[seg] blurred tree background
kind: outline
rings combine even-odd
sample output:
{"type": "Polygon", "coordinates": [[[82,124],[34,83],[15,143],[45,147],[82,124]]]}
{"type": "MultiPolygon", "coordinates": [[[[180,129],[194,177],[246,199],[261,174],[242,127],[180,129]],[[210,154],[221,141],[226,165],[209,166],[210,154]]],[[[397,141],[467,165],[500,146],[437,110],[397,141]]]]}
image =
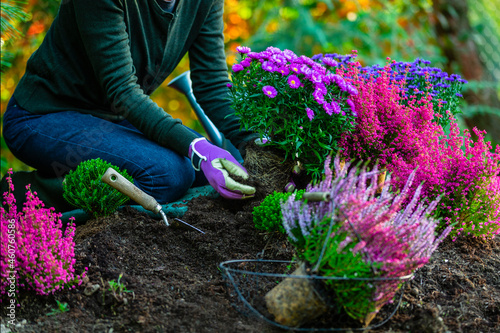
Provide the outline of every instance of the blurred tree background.
{"type": "MultiPolygon", "coordinates": [[[[241,45],[249,46],[255,51],[260,51],[270,46],[291,50],[298,54],[309,56],[319,53],[332,53],[347,54],[356,49],[364,65],[385,64],[387,56],[399,61],[412,61],[418,58],[430,60],[434,66],[461,75],[469,81],[464,90],[465,101],[462,105],[463,114],[459,120],[463,128],[476,126],[488,131],[488,139],[495,144],[500,143],[500,15],[500,0],[268,0],[225,0],[225,41],[228,66],[236,61],[236,46],[241,45]]],[[[23,73],[27,60],[41,42],[58,10],[59,0],[2,0],[2,21],[1,40],[2,54],[1,111],[2,115],[16,85],[23,73]]],[[[190,68],[186,57],[167,80],[151,97],[174,117],[182,120],[184,124],[202,132],[202,130],[185,97],[174,89],[167,87],[169,81],[190,68]]],[[[15,170],[30,169],[9,153],[2,136],[1,148],[2,176],[10,166],[15,170]]]]}

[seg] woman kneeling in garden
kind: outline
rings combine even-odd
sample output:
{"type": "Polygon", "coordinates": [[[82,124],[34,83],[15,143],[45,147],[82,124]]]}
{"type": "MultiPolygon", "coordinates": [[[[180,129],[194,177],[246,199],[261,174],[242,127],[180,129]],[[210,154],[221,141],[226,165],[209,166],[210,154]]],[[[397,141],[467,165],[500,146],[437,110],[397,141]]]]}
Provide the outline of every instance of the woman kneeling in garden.
{"type": "MultiPolygon", "coordinates": [[[[137,186],[163,203],[174,201],[182,196],[190,187],[209,183],[224,197],[234,199],[250,198],[256,189],[236,182],[229,177],[234,174],[245,177],[247,172],[230,153],[212,144],[171,116],[150,99],[150,95],[172,72],[184,55],[188,53],[194,93],[198,102],[214,123],[243,155],[246,143],[256,136],[240,129],[239,119],[234,115],[227,97],[228,74],[224,48],[223,25],[223,0],[177,0],[120,1],[104,0],[93,2],[82,0],[62,1],[58,14],[39,49],[29,59],[25,73],[18,85],[4,115],[4,137],[11,152],[19,159],[38,171],[29,173],[20,172],[13,175],[14,183],[31,183],[32,187],[47,204],[62,210],[68,209],[61,196],[61,183],[65,175],[82,161],[99,158],[129,172],[137,186]]],[[[15,186],[21,191],[25,186],[15,186]]]]}

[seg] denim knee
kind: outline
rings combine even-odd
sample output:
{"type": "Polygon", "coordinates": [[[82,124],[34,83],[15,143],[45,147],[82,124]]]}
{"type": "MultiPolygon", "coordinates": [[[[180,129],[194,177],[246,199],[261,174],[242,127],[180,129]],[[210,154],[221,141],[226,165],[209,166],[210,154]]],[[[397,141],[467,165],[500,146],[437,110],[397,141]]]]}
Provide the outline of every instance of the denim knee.
{"type": "Polygon", "coordinates": [[[192,185],[195,180],[195,172],[190,163],[186,158],[184,163],[175,167],[171,165],[165,167],[162,172],[154,173],[150,172],[134,179],[135,185],[156,199],[160,204],[164,204],[175,201],[182,197],[192,185]]]}

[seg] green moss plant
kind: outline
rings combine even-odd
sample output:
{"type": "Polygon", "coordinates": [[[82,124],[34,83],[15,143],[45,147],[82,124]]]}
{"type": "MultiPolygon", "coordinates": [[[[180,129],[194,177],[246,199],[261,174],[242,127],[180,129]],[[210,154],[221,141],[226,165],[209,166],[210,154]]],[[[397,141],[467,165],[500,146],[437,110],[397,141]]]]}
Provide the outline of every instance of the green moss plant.
{"type": "MultiPolygon", "coordinates": [[[[282,223],[283,217],[281,211],[281,204],[286,201],[293,192],[287,192],[283,193],[274,191],[274,193],[266,197],[261,204],[253,209],[253,221],[256,228],[270,232],[278,231],[282,233],[286,233],[282,223]]],[[[296,200],[301,200],[304,190],[300,190],[296,192],[296,200]]]]}

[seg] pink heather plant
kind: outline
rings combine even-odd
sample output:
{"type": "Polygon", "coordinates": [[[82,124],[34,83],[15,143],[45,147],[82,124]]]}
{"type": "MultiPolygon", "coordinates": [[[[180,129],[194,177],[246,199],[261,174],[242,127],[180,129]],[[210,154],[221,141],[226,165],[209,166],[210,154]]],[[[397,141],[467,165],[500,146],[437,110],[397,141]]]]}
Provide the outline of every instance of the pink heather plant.
{"type": "Polygon", "coordinates": [[[409,172],[411,167],[416,164],[420,166],[418,175],[426,187],[429,197],[443,196],[434,216],[441,219],[441,228],[450,225],[455,225],[451,235],[455,241],[459,235],[470,235],[483,238],[493,238],[500,233],[500,147],[497,147],[495,154],[491,150],[491,143],[484,140],[485,131],[473,130],[479,139],[475,142],[471,139],[470,131],[465,129],[461,137],[460,129],[455,122],[451,122],[449,135],[440,135],[434,143],[421,152],[412,165],[401,160],[397,161],[391,169],[400,179],[404,179],[409,172]]]}
{"type": "MultiPolygon", "coordinates": [[[[334,162],[336,178],[329,166],[330,162],[329,157],[325,164],[325,179],[316,185],[309,185],[306,192],[329,192],[331,200],[320,202],[306,202],[296,201],[293,194],[282,206],[283,224],[292,243],[302,250],[302,255],[319,275],[330,276],[338,276],[359,277],[358,271],[347,272],[345,265],[338,265],[339,261],[337,257],[345,256],[346,252],[372,266],[371,276],[375,278],[395,278],[409,275],[427,263],[432,253],[451,230],[450,225],[438,237],[434,234],[439,221],[429,216],[437,206],[439,198],[426,205],[423,200],[419,200],[422,185],[418,186],[415,192],[410,189],[416,173],[411,173],[407,182],[400,193],[396,195],[390,192],[391,181],[390,176],[383,186],[381,194],[376,194],[379,188],[377,184],[378,172],[376,165],[373,171],[359,170],[353,168],[348,172],[350,165],[349,161],[341,170],[338,156],[334,162]],[[322,245],[310,248],[308,244],[318,244],[309,238],[328,234],[332,238],[338,238],[339,242],[331,244],[324,249],[322,245]],[[331,222],[328,230],[322,222],[326,219],[331,222]]],[[[376,312],[385,304],[392,301],[401,282],[397,280],[377,281],[372,283],[375,289],[369,295],[369,306],[351,302],[357,296],[347,291],[343,292],[341,283],[331,280],[335,285],[334,292],[346,310],[353,318],[361,320],[376,312]]]]}
{"type": "Polygon", "coordinates": [[[242,126],[257,133],[263,138],[269,139],[266,144],[282,150],[287,158],[300,161],[307,173],[319,180],[326,156],[332,151],[338,151],[337,143],[342,133],[351,131],[355,125],[356,111],[350,99],[357,94],[356,89],[341,77],[330,71],[324,66],[305,56],[299,56],[291,51],[270,47],[259,53],[253,52],[247,47],[237,47],[241,57],[241,61],[232,66],[230,90],[230,99],[236,114],[240,117],[242,126]]]}
{"type": "MultiPolygon", "coordinates": [[[[0,208],[1,220],[2,250],[0,256],[1,279],[0,286],[0,295],[5,294],[10,284],[7,279],[14,274],[16,278],[17,290],[21,289],[33,290],[37,293],[43,295],[50,294],[71,284],[74,289],[76,283],[81,284],[81,278],[86,275],[78,276],[74,275],[74,244],[73,239],[75,228],[73,223],[69,223],[64,233],[61,230],[62,226],[60,213],[55,213],[53,208],[47,209],[37,196],[27,187],[27,201],[21,212],[17,211],[16,201],[13,195],[14,188],[10,175],[7,179],[11,190],[3,194],[8,209],[0,208]],[[15,250],[9,249],[8,234],[11,229],[15,230],[15,250]],[[13,253],[14,259],[8,256],[13,253]]],[[[9,174],[13,174],[10,169],[9,174]]]]}
{"type": "Polygon", "coordinates": [[[416,191],[417,185],[423,182],[421,190],[423,196],[433,200],[443,194],[441,203],[435,213],[441,220],[441,229],[453,223],[455,227],[451,234],[455,240],[458,235],[470,234],[477,237],[492,238],[500,232],[500,208],[498,191],[500,179],[500,147],[493,153],[489,142],[484,141],[485,133],[474,129],[478,138],[477,142],[473,142],[468,131],[462,136],[453,115],[448,111],[447,117],[450,121],[450,134],[446,135],[441,126],[432,119],[441,116],[442,111],[436,112],[431,93],[424,93],[417,89],[407,91],[404,74],[394,79],[390,63],[368,75],[358,62],[347,62],[337,68],[337,73],[358,90],[358,95],[351,98],[358,113],[357,126],[353,132],[343,134],[339,144],[344,156],[350,159],[378,161],[379,165],[392,174],[394,187],[401,189],[407,181],[410,174],[417,168],[414,184],[410,190],[410,195],[416,191]]]}
{"type": "Polygon", "coordinates": [[[438,125],[431,122],[434,115],[431,95],[420,96],[419,99],[414,99],[417,95],[406,96],[404,78],[397,80],[392,79],[391,69],[389,65],[367,77],[360,72],[362,68],[358,61],[337,68],[337,72],[349,82],[355,86],[359,94],[351,99],[358,113],[359,117],[355,130],[351,133],[344,133],[339,144],[346,157],[355,158],[366,161],[377,161],[382,168],[392,164],[395,158],[402,158],[409,161],[418,156],[418,147],[427,145],[437,134],[442,133],[442,128],[438,125]],[[402,104],[403,99],[408,100],[407,105],[402,104]]]}
{"type": "MultiPolygon", "coordinates": [[[[391,74],[394,80],[398,80],[405,79],[405,91],[409,91],[416,94],[425,94],[429,93],[432,97],[432,102],[434,105],[434,110],[437,114],[433,121],[439,123],[443,128],[447,128],[451,120],[450,115],[461,114],[459,107],[460,100],[463,96],[461,93],[462,87],[467,81],[462,79],[460,75],[454,74],[449,75],[436,67],[431,67],[431,62],[427,60],[417,58],[414,62],[390,62],[391,74]]],[[[322,54],[313,55],[312,59],[326,63],[330,66],[336,66],[345,65],[355,60],[356,56],[356,50],[350,55],[328,54],[324,55],[322,54]]],[[[385,69],[376,63],[375,65],[363,67],[361,70],[364,75],[377,75],[378,71],[385,69]]],[[[406,99],[401,102],[405,103],[406,99]]]]}

